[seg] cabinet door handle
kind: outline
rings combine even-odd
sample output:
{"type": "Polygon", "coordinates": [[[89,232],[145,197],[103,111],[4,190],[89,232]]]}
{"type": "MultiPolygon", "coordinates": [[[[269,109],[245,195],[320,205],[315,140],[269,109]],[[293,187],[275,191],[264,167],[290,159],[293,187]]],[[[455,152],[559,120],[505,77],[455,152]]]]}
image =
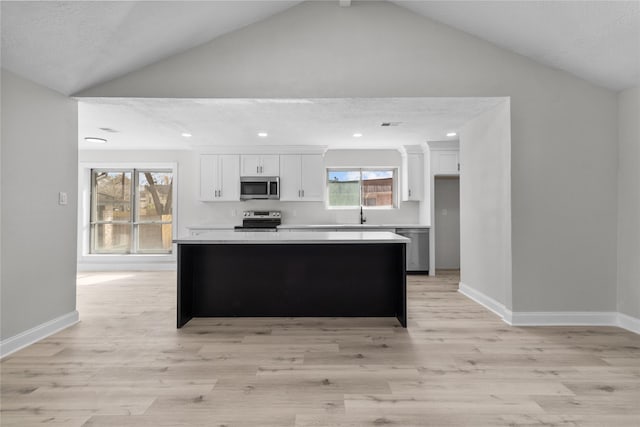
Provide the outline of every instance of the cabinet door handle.
{"type": "Polygon", "coordinates": [[[460,163],[458,163],[457,166],[457,170],[460,171],[460,163]]]}
{"type": "Polygon", "coordinates": [[[218,196],[221,197],[222,195],[222,190],[218,190],[218,196]]]}
{"type": "Polygon", "coordinates": [[[411,197],[411,189],[409,189],[408,192],[408,196],[411,197]]]}
{"type": "Polygon", "coordinates": [[[298,190],[298,195],[299,199],[301,196],[301,192],[302,191],[298,190]]]}
{"type": "Polygon", "coordinates": [[[304,199],[304,190],[301,190],[302,196],[304,199]]]}

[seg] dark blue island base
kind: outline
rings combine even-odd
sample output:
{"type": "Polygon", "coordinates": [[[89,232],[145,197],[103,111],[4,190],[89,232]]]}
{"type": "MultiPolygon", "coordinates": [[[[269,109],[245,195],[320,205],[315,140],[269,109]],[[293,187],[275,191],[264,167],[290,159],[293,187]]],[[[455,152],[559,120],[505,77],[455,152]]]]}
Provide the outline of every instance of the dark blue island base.
{"type": "Polygon", "coordinates": [[[389,243],[368,243],[352,244],[334,243],[312,244],[248,244],[178,243],[177,327],[181,329],[192,317],[396,317],[404,328],[407,324],[406,293],[405,244],[389,243]]]}

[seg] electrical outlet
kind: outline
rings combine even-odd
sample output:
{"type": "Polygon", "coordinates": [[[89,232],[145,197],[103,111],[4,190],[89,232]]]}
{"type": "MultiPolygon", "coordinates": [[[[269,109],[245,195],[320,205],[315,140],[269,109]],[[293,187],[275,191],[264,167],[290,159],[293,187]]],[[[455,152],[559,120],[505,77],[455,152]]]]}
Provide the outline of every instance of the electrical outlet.
{"type": "Polygon", "coordinates": [[[232,209],[231,211],[231,215],[232,217],[236,217],[237,215],[237,211],[236,209],[232,209]]]}
{"type": "Polygon", "coordinates": [[[59,192],[58,204],[61,205],[67,205],[68,203],[68,196],[66,192],[59,192]]]}

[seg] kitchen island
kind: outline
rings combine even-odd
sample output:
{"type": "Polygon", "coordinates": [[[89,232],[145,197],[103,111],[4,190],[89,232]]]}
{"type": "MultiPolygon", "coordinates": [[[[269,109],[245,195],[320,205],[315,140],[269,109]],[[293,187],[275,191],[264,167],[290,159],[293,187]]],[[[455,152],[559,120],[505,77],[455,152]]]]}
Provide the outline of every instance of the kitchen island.
{"type": "Polygon", "coordinates": [[[405,267],[407,238],[388,232],[315,232],[295,231],[284,233],[275,231],[257,232],[220,230],[178,239],[177,316],[177,327],[181,329],[192,317],[396,317],[402,326],[406,328],[406,271],[405,267]]]}

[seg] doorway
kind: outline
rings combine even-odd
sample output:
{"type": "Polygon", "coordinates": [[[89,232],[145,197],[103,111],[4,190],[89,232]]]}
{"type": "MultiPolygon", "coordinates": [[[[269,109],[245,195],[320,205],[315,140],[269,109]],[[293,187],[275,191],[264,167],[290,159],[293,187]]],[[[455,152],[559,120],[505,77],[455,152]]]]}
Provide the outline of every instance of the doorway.
{"type": "Polygon", "coordinates": [[[435,257],[435,266],[436,270],[460,270],[460,181],[458,176],[436,176],[434,180],[434,199],[435,257]]]}

